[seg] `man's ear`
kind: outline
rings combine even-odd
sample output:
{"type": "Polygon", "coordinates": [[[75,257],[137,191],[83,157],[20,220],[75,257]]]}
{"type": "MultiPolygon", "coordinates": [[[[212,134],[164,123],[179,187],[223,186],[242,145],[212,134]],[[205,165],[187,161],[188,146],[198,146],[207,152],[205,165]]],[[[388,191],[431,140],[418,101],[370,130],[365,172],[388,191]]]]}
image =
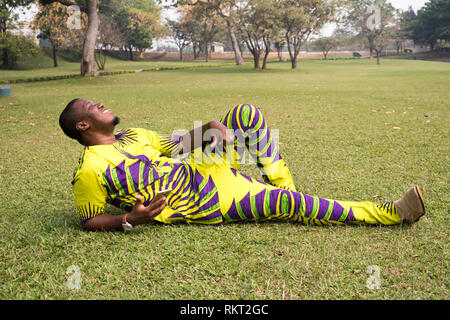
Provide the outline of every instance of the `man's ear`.
{"type": "Polygon", "coordinates": [[[88,122],[85,121],[81,121],[77,123],[76,124],[75,126],[77,130],[82,132],[85,131],[90,128],[90,126],[88,122]]]}

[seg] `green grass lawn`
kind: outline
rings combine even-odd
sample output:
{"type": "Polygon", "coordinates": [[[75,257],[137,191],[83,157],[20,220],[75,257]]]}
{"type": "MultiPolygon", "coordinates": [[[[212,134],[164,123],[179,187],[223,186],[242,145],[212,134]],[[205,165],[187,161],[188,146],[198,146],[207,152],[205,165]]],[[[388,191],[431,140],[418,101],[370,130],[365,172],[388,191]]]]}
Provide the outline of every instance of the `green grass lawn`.
{"type": "MultiPolygon", "coordinates": [[[[11,85],[15,98],[0,97],[0,299],[448,299],[450,286],[449,269],[449,139],[450,63],[384,59],[378,67],[373,59],[331,61],[301,60],[297,70],[291,71],[289,63],[271,63],[267,71],[254,71],[251,66],[196,69],[72,79],[11,85]],[[131,233],[91,233],[83,231],[76,216],[70,180],[82,147],[62,134],[58,124],[59,112],[75,96],[102,102],[122,118],[121,127],[142,127],[169,133],[176,128],[192,128],[194,120],[208,121],[218,119],[235,104],[250,103],[260,107],[272,128],[280,130],[281,153],[290,168],[299,191],[312,195],[341,200],[372,200],[379,203],[396,199],[417,182],[422,186],[427,213],[417,224],[410,226],[382,227],[352,226],[317,227],[285,223],[233,224],[215,227],[189,225],[167,226],[139,226],[131,233]],[[380,290],[366,287],[369,266],[378,266],[381,275],[380,290]],[[65,283],[71,275],[69,266],[79,267],[82,282],[80,290],[70,290],[65,283]]],[[[247,165],[241,169],[246,173],[259,177],[257,170],[247,165]]],[[[120,213],[117,209],[107,207],[110,213],[120,213]]]]}
{"type": "MultiPolygon", "coordinates": [[[[54,76],[80,73],[80,61],[72,62],[58,57],[58,67],[53,67],[53,60],[48,56],[42,54],[18,62],[17,68],[12,70],[0,69],[0,80],[9,80],[33,78],[49,76],[54,76]]],[[[139,70],[147,68],[155,67],[192,66],[206,64],[204,60],[177,61],[163,60],[143,60],[133,61],[123,60],[108,56],[105,65],[105,71],[130,70],[139,70]]],[[[210,63],[214,64],[228,62],[233,62],[228,60],[214,60],[210,63]]]]}

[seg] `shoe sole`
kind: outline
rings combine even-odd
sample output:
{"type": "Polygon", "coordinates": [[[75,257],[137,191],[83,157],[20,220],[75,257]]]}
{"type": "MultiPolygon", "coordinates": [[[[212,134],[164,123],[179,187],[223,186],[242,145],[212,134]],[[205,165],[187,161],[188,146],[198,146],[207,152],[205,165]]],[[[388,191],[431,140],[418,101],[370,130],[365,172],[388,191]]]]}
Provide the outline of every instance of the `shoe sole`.
{"type": "Polygon", "coordinates": [[[417,184],[414,188],[419,198],[422,208],[423,213],[414,221],[418,221],[422,215],[423,216],[425,213],[425,209],[422,193],[419,186],[417,184]]]}

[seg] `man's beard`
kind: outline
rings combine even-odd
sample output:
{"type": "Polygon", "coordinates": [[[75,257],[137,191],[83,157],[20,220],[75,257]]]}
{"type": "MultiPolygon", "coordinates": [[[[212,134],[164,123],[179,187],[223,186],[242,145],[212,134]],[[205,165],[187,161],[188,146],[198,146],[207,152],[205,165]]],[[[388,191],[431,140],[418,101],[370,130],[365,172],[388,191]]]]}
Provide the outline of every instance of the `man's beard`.
{"type": "Polygon", "coordinates": [[[120,118],[116,116],[114,116],[113,123],[114,126],[118,125],[120,122],[120,118]]]}

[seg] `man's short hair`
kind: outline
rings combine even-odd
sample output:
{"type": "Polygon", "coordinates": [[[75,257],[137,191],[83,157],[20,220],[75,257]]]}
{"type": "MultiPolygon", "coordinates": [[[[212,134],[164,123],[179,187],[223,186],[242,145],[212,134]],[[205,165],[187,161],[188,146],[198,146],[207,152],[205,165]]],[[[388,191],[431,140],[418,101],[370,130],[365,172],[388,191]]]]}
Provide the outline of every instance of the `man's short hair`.
{"type": "Polygon", "coordinates": [[[60,115],[59,120],[60,127],[67,136],[78,141],[81,144],[83,144],[81,138],[81,132],[76,127],[77,123],[82,120],[77,112],[77,110],[73,107],[76,101],[80,100],[80,98],[77,98],[70,101],[60,115]]]}

